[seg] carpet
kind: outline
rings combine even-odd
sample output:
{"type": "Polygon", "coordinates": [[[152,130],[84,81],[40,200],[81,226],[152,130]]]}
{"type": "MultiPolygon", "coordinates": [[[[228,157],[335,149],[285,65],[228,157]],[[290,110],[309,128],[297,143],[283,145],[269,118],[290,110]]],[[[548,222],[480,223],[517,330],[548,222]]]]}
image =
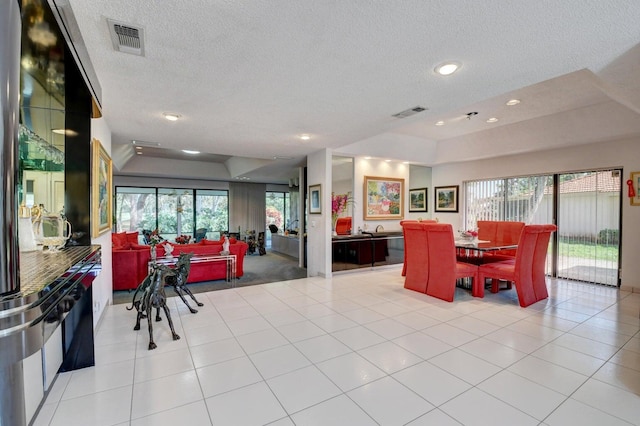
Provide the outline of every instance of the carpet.
{"type": "MultiPolygon", "coordinates": [[[[298,267],[298,260],[288,256],[268,251],[266,255],[260,257],[258,254],[246,255],[244,259],[244,275],[236,280],[236,286],[238,287],[254,285],[266,283],[298,279],[307,277],[307,269],[298,267]]],[[[189,289],[195,294],[205,292],[231,288],[231,283],[221,280],[217,280],[188,284],[189,289]]],[[[113,291],[113,304],[131,303],[134,290],[113,291]]],[[[176,295],[172,287],[167,287],[167,296],[172,297],[176,295]]]]}

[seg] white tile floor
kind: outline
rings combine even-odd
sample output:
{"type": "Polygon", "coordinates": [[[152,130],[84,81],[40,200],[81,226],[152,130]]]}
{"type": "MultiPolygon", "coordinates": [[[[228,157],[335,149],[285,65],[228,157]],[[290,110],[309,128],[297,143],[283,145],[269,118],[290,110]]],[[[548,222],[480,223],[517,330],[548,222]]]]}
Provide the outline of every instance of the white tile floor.
{"type": "Polygon", "coordinates": [[[615,289],[573,282],[549,280],[550,298],[524,309],[519,307],[514,290],[487,295],[484,299],[473,299],[466,290],[457,289],[453,304],[405,289],[399,268],[339,275],[331,279],[313,278],[232,289],[197,295],[205,304],[196,315],[189,313],[179,299],[169,299],[179,341],[172,341],[166,320],[154,324],[156,350],[147,351],[148,335],[145,322],[141,331],[132,331],[136,316],[123,305],[109,306],[96,334],[96,367],[60,374],[33,424],[37,425],[267,425],[570,425],[640,425],[640,296],[615,289]]]}

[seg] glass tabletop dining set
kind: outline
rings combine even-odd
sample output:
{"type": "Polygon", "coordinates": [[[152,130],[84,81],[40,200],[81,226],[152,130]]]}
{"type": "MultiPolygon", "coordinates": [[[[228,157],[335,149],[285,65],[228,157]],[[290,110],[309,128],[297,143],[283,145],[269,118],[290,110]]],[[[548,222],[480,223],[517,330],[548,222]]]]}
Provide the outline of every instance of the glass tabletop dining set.
{"type": "Polygon", "coordinates": [[[527,225],[523,222],[493,221],[478,221],[477,236],[469,233],[456,239],[451,225],[428,221],[412,221],[407,220],[400,222],[404,233],[405,256],[402,274],[405,278],[405,288],[424,293],[448,301],[453,301],[457,282],[471,280],[471,292],[474,297],[484,298],[485,286],[489,286],[492,293],[498,293],[501,283],[506,283],[506,288],[510,289],[515,286],[520,306],[525,307],[548,297],[545,276],[545,262],[551,234],[556,230],[556,225],[527,225]]]}

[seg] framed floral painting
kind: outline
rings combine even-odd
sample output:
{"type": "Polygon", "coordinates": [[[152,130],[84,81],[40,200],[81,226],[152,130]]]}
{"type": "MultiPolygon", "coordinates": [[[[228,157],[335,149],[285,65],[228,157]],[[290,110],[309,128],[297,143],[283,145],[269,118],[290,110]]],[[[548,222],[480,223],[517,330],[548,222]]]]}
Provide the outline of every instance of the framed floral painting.
{"type": "Polygon", "coordinates": [[[403,219],[404,205],[404,179],[364,176],[364,220],[374,220],[403,219]]]}
{"type": "Polygon", "coordinates": [[[92,197],[91,220],[92,238],[95,238],[110,229],[112,218],[112,160],[98,139],[92,139],[92,180],[91,189],[92,197]]]}

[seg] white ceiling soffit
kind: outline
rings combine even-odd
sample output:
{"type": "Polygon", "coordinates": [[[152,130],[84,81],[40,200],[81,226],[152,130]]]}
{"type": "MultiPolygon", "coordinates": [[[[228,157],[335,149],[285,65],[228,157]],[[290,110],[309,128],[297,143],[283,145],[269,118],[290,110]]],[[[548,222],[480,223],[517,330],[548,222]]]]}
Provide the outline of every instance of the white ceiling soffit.
{"type": "Polygon", "coordinates": [[[267,165],[273,163],[273,160],[258,159],[254,158],[240,157],[232,157],[224,162],[229,172],[232,177],[238,177],[267,165]]]}

